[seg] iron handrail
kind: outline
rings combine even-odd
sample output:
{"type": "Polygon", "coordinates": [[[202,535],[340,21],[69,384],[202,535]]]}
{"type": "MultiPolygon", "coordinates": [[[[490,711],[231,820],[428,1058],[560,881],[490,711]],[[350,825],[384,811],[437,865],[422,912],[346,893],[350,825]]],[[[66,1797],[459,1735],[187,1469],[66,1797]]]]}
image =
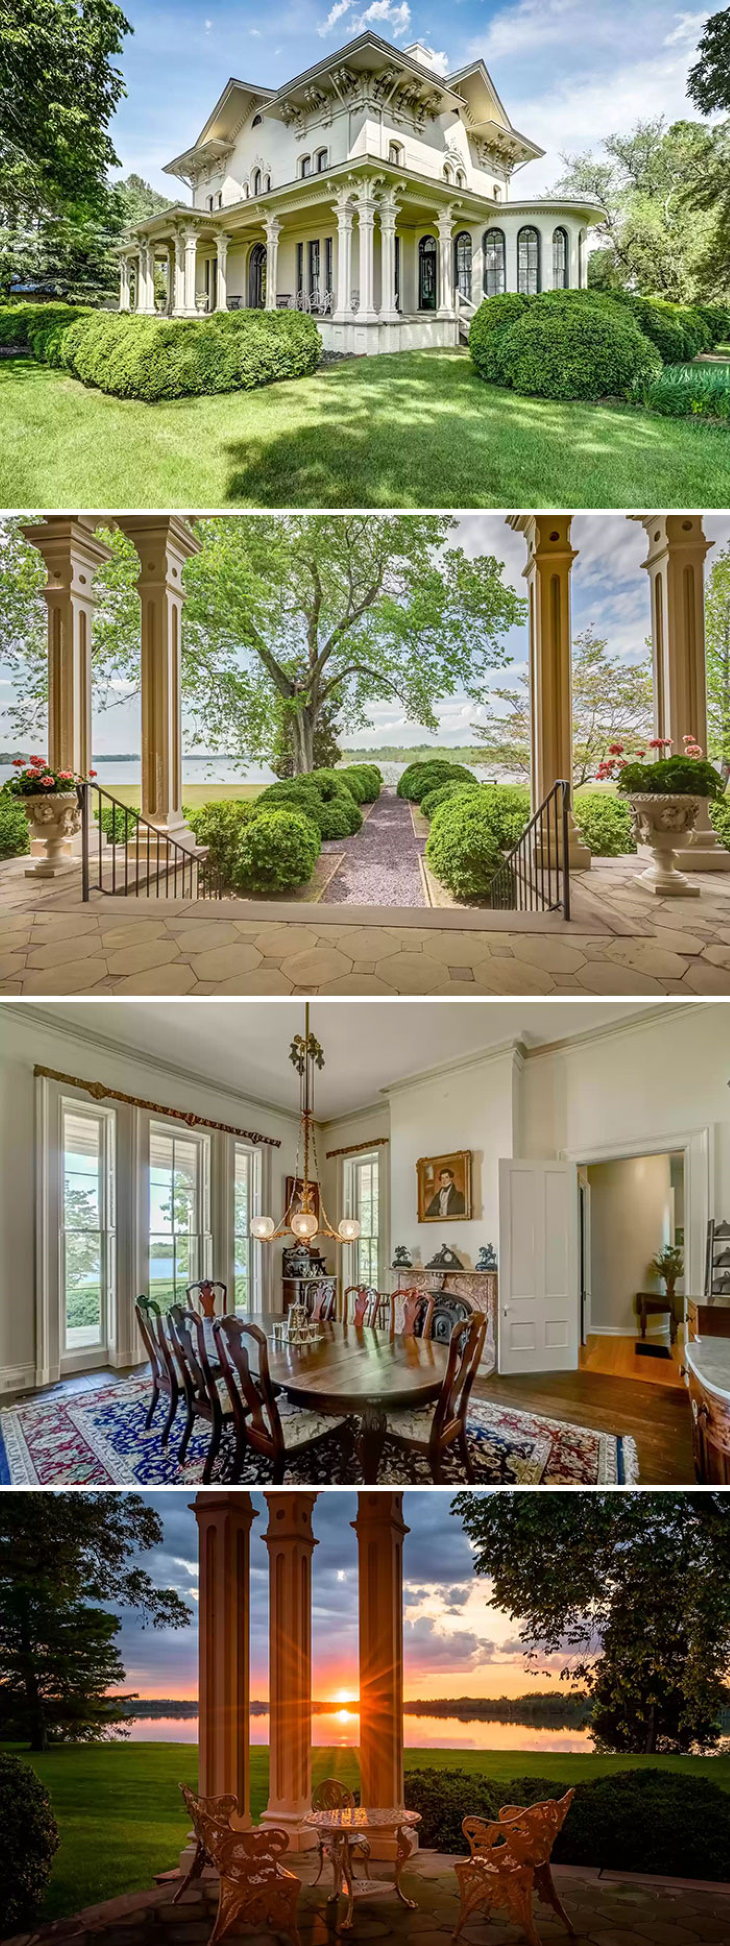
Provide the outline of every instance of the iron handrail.
{"type": "Polygon", "coordinates": [[[569,823],[571,803],[571,787],[569,782],[558,779],[535,812],[515,845],[492,877],[489,887],[490,904],[494,909],[545,912],[561,910],[566,921],[570,919],[569,823]]]}
{"type": "Polygon", "coordinates": [[[190,900],[219,899],[223,896],[222,877],[199,850],[190,850],[153,824],[134,808],[126,805],[95,783],[86,780],[77,785],[81,822],[82,902],[88,902],[92,890],[112,896],[185,898],[190,900]],[[102,813],[107,806],[113,813],[112,840],[107,850],[105,846],[102,813]],[[94,878],[92,854],[96,855],[96,874],[94,878]],[[97,843],[92,844],[95,820],[97,843]]]}

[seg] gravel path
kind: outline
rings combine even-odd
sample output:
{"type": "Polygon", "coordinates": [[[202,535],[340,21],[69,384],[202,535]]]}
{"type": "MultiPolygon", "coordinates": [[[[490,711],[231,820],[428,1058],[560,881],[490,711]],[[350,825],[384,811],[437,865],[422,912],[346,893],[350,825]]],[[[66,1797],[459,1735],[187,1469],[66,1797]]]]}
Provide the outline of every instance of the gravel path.
{"type": "MultiPolygon", "coordinates": [[[[418,860],[425,841],[417,839],[414,833],[409,802],[396,796],[395,790],[386,788],[364,822],[360,832],[347,841],[344,862],[325,892],[321,904],[369,904],[397,907],[422,907],[426,905],[418,860]]],[[[331,841],[322,850],[342,850],[342,841],[331,841]]]]}

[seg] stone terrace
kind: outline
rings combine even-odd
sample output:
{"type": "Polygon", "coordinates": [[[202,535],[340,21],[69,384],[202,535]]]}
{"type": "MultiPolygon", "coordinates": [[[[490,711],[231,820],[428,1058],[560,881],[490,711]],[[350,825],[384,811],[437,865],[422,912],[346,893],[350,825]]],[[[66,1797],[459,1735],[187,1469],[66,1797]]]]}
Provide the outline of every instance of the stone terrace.
{"type": "Polygon", "coordinates": [[[595,860],[591,872],[573,877],[573,918],[567,926],[559,915],[523,915],[458,909],[401,909],[249,903],[237,900],[191,904],[182,901],[103,897],[81,904],[76,873],[46,884],[26,878],[24,859],[0,865],[0,993],[7,995],[137,994],[146,996],[252,994],[496,996],[500,995],[730,995],[730,874],[698,875],[701,898],[659,900],[636,882],[637,860],[595,860]]]}
{"type": "MultiPolygon", "coordinates": [[[[576,1946],[695,1946],[695,1942],[727,1946],[730,1939],[730,1886],[664,1880],[569,1867],[555,1867],[556,1885],[574,1927],[576,1946]]],[[[178,1906],[172,1905],[170,1881],[153,1890],[117,1899],[22,1938],[22,1946],[52,1946],[52,1942],[73,1941],[75,1946],[206,1946],[218,1893],[213,1882],[189,1891],[178,1906]]],[[[405,1910],[394,1894],[357,1903],[352,1940],[395,1941],[402,1946],[446,1946],[455,1926],[458,1906],[452,1859],[434,1852],[421,1851],[404,1875],[404,1890],[418,1901],[416,1911],[405,1910]]],[[[311,1885],[315,1870],[311,1853],[288,1861],[303,1879],[306,1888],[300,1903],[301,1946],[325,1946],[337,1936],[326,1918],[327,1868],[316,1888],[311,1885]]],[[[478,1917],[464,1929],[465,1946],[521,1946],[525,1937],[498,1914],[492,1923],[478,1917]]],[[[564,1928],[549,1908],[536,1906],[537,1925],[544,1946],[557,1946],[568,1938],[564,1928]]],[[[246,1939],[253,1946],[273,1946],[273,1934],[229,1933],[229,1940],[246,1939]]],[[[388,1867],[369,1866],[370,1877],[387,1876],[388,1867]]],[[[20,1938],[7,1946],[21,1946],[20,1938]]]]}

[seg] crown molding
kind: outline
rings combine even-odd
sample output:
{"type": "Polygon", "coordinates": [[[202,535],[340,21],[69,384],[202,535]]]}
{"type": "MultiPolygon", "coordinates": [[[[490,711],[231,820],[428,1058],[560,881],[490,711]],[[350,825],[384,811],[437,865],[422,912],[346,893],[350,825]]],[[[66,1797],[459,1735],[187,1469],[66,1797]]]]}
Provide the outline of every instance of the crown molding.
{"type": "Polygon", "coordinates": [[[499,1043],[464,1056],[439,1063],[385,1087],[379,1092],[388,1099],[419,1086],[427,1085],[440,1078],[472,1070],[476,1067],[489,1066],[509,1056],[520,1071],[524,1063],[525,1055],[524,1046],[516,1036],[499,1043]]]}
{"type": "MultiPolygon", "coordinates": [[[[646,1003],[638,1013],[576,1032],[557,1041],[542,1043],[539,1047],[525,1049],[527,1061],[533,1062],[588,1043],[596,1043],[644,1030],[646,1026],[658,1025],[687,1012],[698,1005],[705,1008],[712,1003],[703,997],[689,1000],[672,1000],[654,1004],[646,1003]]],[[[570,1003],[580,1007],[582,1001],[578,999],[570,1003]]]]}

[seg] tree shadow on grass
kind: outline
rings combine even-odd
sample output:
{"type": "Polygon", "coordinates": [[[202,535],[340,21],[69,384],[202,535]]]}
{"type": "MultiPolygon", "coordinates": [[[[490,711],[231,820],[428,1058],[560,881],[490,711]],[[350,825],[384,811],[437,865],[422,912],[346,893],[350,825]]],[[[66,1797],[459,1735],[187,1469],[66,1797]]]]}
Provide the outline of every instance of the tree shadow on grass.
{"type": "Polygon", "coordinates": [[[226,487],[227,504],[334,508],[560,506],[726,505],[730,484],[730,446],[701,439],[709,428],[667,422],[630,407],[553,402],[522,397],[481,383],[463,353],[423,352],[347,361],[286,389],[285,425],[278,431],[276,409],[267,415],[266,433],[257,434],[254,420],[245,440],[231,441],[223,451],[229,470],[226,487]]]}

